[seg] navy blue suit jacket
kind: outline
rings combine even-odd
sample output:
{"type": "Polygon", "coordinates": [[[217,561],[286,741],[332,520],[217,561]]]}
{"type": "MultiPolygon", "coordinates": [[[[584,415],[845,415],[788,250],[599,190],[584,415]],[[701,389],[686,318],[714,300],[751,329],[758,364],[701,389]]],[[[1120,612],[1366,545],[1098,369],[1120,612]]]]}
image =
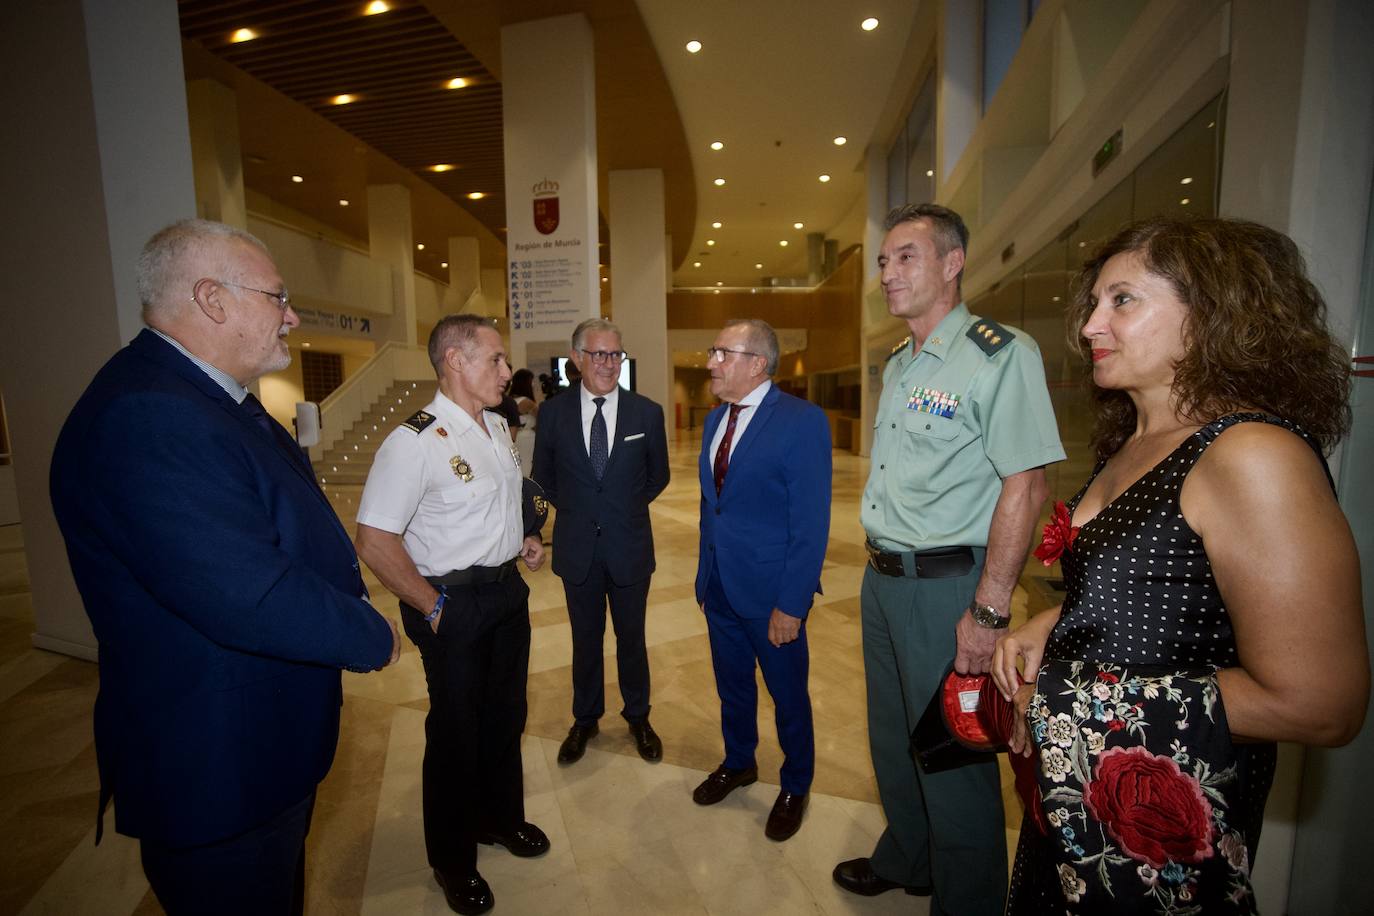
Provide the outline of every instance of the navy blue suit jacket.
{"type": "Polygon", "coordinates": [[[647,578],[656,569],[649,506],[670,482],[664,415],[659,404],[639,394],[622,389],[618,395],[615,441],[601,480],[595,476],[582,432],[580,391],[575,388],[544,402],[539,411],[532,476],[557,510],[553,532],[552,572],[574,585],[585,581],[598,545],[612,580],[621,587],[647,578]]]}
{"type": "Polygon", "coordinates": [[[51,496],[78,588],[99,642],[100,688],[95,711],[96,746],[101,782],[101,808],[114,795],[118,832],[173,846],[197,845],[229,837],[261,824],[312,792],[333,761],[342,699],[340,667],[367,670],[385,665],[393,643],[389,625],[362,598],[364,590],[353,545],[303,461],[292,455],[193,363],[146,329],[102,368],[77,403],[57,440],[51,470],[51,496]]]}
{"type": "Polygon", "coordinates": [[[704,425],[699,470],[701,490],[700,539],[696,594],[699,603],[703,602],[713,568],[717,570],[731,606],[742,618],[767,618],[775,607],[791,616],[805,618],[820,588],[820,576],[829,535],[832,457],[829,424],[824,412],[814,404],[786,394],[771,386],[732,452],[721,494],[716,495],[713,472],[714,454],[708,454],[717,426],[727,414],[728,404],[710,412],[704,425]]]}

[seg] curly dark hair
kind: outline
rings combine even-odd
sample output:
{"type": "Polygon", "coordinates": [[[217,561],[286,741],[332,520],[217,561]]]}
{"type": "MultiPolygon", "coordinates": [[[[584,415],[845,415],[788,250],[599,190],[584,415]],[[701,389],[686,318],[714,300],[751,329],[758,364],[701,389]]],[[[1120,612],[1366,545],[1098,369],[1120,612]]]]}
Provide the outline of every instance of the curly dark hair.
{"type": "MultiPolygon", "coordinates": [[[[1180,414],[1203,424],[1238,410],[1257,410],[1297,423],[1319,442],[1328,455],[1350,426],[1350,359],[1327,330],[1325,301],[1307,274],[1305,262],[1294,242],[1285,235],[1255,222],[1227,219],[1179,219],[1159,217],[1130,224],[1102,246],[1076,275],[1067,319],[1070,342],[1090,365],[1090,344],[1079,334],[1095,306],[1091,292],[1105,263],[1118,253],[1139,252],[1147,270],[1168,282],[1188,310],[1183,330],[1185,354],[1177,365],[1171,392],[1180,414]]],[[[1086,383],[1096,416],[1093,444],[1100,459],[1115,453],[1136,428],[1135,406],[1125,392],[1096,387],[1089,374],[1086,383]]]]}

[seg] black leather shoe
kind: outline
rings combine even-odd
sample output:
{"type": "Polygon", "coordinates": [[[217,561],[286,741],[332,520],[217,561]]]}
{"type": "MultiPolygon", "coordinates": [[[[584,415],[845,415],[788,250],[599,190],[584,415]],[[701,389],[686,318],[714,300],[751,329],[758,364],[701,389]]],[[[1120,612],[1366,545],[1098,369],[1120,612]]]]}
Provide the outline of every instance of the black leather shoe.
{"type": "Polygon", "coordinates": [[[641,722],[629,724],[629,730],[635,742],[638,753],[646,761],[659,761],[662,757],[662,742],[646,718],[641,722]]]}
{"type": "Polygon", "coordinates": [[[741,769],[731,769],[721,765],[706,778],[693,792],[693,801],[700,805],[712,805],[721,801],[735,788],[749,785],[757,781],[757,768],[753,766],[741,769]]]}
{"type": "Polygon", "coordinates": [[[524,858],[537,857],[548,851],[550,847],[550,841],[541,829],[529,822],[524,822],[512,831],[503,833],[490,832],[479,836],[479,842],[485,845],[497,844],[503,846],[513,855],[524,858]]]}
{"type": "Polygon", "coordinates": [[[436,881],[443,891],[448,905],[452,910],[465,916],[478,916],[491,910],[494,905],[494,897],[486,881],[477,873],[462,877],[457,877],[446,880],[440,871],[435,869],[433,873],[436,881]]]}
{"type": "Polygon", "coordinates": [[[800,827],[810,794],[780,791],[766,823],[765,834],[769,839],[780,842],[786,840],[796,833],[800,827]]]}
{"type": "Polygon", "coordinates": [[[583,756],[588,741],[600,732],[597,723],[587,726],[574,724],[559,749],[558,760],[559,764],[570,764],[576,762],[583,756]]]}
{"type": "Polygon", "coordinates": [[[929,885],[907,886],[881,877],[874,872],[869,858],[860,858],[839,863],[832,872],[833,880],[842,888],[852,893],[864,896],[875,896],[897,888],[903,888],[908,895],[919,896],[930,896],[933,888],[929,885]]]}

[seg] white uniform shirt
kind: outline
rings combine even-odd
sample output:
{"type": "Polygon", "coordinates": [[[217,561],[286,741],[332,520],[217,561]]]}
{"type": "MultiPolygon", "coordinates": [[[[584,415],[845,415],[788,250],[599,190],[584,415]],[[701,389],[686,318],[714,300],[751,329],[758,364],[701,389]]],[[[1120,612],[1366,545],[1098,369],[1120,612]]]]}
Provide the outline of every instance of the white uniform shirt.
{"type": "Polygon", "coordinates": [[[484,412],[488,436],[475,421],[443,394],[438,392],[424,412],[435,418],[418,432],[404,424],[391,432],[378,451],[364,488],[357,516],[358,523],[401,535],[407,552],[422,576],[438,576],[476,566],[497,566],[517,556],[523,543],[522,480],[505,419],[490,410],[484,412]]]}

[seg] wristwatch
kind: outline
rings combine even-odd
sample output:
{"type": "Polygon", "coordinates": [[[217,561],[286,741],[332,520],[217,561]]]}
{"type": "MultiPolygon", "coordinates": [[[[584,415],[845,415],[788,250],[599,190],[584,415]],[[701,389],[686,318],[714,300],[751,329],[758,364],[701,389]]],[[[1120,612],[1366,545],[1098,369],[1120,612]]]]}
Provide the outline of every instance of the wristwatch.
{"type": "Polygon", "coordinates": [[[993,606],[979,603],[975,601],[970,603],[969,610],[975,623],[982,627],[992,629],[1001,629],[1009,626],[1010,616],[1003,616],[993,606]]]}

